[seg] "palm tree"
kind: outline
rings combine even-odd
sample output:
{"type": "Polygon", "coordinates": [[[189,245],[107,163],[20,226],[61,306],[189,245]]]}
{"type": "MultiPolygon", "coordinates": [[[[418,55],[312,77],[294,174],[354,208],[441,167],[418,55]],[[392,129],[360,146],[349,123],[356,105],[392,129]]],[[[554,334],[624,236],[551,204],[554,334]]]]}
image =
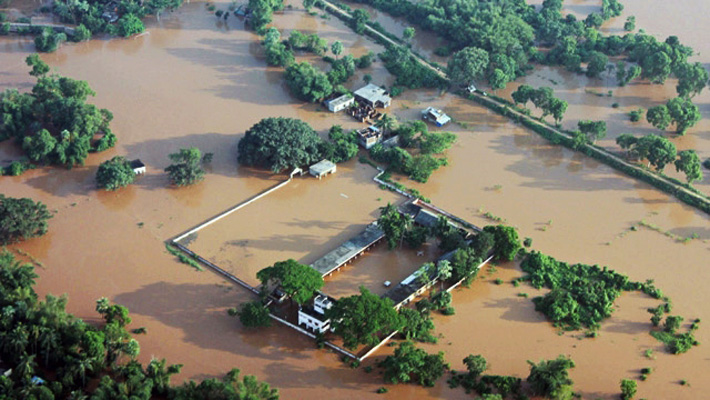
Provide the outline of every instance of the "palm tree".
{"type": "Polygon", "coordinates": [[[442,260],[437,263],[437,276],[441,283],[441,288],[443,291],[444,280],[451,278],[452,274],[452,268],[451,263],[447,260],[442,260]]]}
{"type": "Polygon", "coordinates": [[[382,130],[384,135],[385,135],[397,127],[398,123],[397,118],[388,114],[384,114],[382,118],[376,122],[375,126],[382,130]]]}
{"type": "Polygon", "coordinates": [[[23,353],[20,357],[20,361],[14,369],[13,369],[11,377],[16,382],[21,382],[28,386],[32,377],[37,366],[35,359],[35,355],[28,355],[27,353],[23,353]]]}

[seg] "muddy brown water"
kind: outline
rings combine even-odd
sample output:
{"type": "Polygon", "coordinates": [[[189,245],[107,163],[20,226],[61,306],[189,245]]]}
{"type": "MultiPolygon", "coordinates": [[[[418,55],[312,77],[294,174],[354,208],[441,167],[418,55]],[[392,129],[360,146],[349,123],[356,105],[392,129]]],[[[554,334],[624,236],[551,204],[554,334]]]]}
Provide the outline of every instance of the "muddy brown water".
{"type": "MultiPolygon", "coordinates": [[[[37,287],[38,293],[68,293],[71,313],[95,321],[94,301],[103,295],[130,308],[135,325],[148,327],[148,334],[140,338],[142,362],[155,355],[186,366],[176,380],[218,376],[234,366],[280,387],[284,398],[380,398],[373,392],[382,385],[381,376],[344,367],[332,353],[314,349],[311,342],[281,326],[254,333],[243,329],[236,320],[226,316],[226,309],[252,299],[247,291],[231,286],[210,272],[196,272],[165,253],[162,241],[279,182],[283,177],[236,166],[236,143],[245,130],[265,116],[284,116],[304,119],[322,133],[335,122],[350,128],[360,126],[342,115],[334,116],[313,105],[305,105],[290,96],[281,81],[279,69],[265,68],[257,38],[235,17],[219,23],[198,1],[147,25],[149,34],[131,40],[103,39],[63,46],[57,53],[42,56],[57,72],[88,81],[97,93],[94,103],[115,113],[113,128],[121,139],[116,149],[88,158],[86,166],[70,170],[38,169],[17,177],[2,177],[1,191],[8,196],[27,196],[44,202],[56,213],[47,236],[16,246],[43,262],[37,287]],[[169,163],[166,154],[190,145],[216,154],[205,181],[191,188],[169,189],[163,170],[169,163]],[[130,187],[115,193],[96,192],[93,179],[98,163],[117,154],[144,160],[149,172],[130,187]]],[[[460,123],[447,126],[460,137],[448,154],[450,164],[435,173],[426,185],[404,182],[423,191],[437,205],[480,226],[493,222],[482,215],[487,211],[519,229],[521,237],[533,237],[533,247],[567,261],[605,264],[638,280],[652,278],[674,301],[674,314],[710,321],[709,296],[702,283],[708,279],[709,217],[644,184],[631,180],[592,160],[549,144],[535,135],[471,103],[433,91],[411,91],[395,101],[391,109],[400,118],[415,118],[425,105],[441,106],[460,123]],[[628,230],[642,219],[678,236],[700,236],[684,244],[649,229],[628,230]]],[[[620,297],[614,316],[603,324],[599,339],[578,339],[579,334],[558,334],[520,293],[538,294],[528,286],[493,285],[495,277],[507,281],[521,274],[514,265],[501,265],[491,276],[486,273],[469,288],[454,292],[455,317],[435,316],[440,342],[428,350],[443,351],[454,369],[462,369],[461,359],[469,354],[482,354],[490,361],[492,373],[527,377],[527,361],[568,354],[578,363],[571,376],[584,398],[615,398],[620,378],[636,378],[643,367],[655,368],[648,381],[639,383],[639,398],[703,398],[710,388],[706,379],[710,349],[704,344],[679,357],[663,353],[662,346],[647,334],[650,326],[645,308],[657,303],[633,292],[620,297]],[[649,347],[656,353],[653,361],[642,356],[649,347]],[[681,378],[690,381],[690,387],[679,386],[681,378]]],[[[704,63],[707,45],[695,31],[704,25],[702,12],[686,12],[707,6],[701,2],[664,3],[627,0],[625,14],[608,25],[614,30],[627,15],[637,15],[637,25],[663,37],[673,33],[701,53],[696,59],[704,63]]],[[[565,125],[595,115],[619,122],[610,125],[610,137],[631,126],[617,115],[625,110],[605,106],[622,93],[617,88],[610,99],[584,93],[585,78],[542,69],[526,79],[557,80],[556,90],[569,95],[570,107],[565,125]]],[[[340,39],[356,56],[379,47],[349,31],[340,21],[314,18],[297,9],[275,17],[279,28],[318,32],[330,42],[340,39]]],[[[32,85],[22,60],[34,49],[29,38],[0,38],[0,86],[27,89],[32,85]]],[[[389,193],[374,194],[370,177],[347,178],[347,173],[335,177],[347,192],[367,191],[372,204],[338,216],[345,230],[362,223],[381,204],[371,197],[391,198],[389,193]]],[[[461,390],[449,390],[443,379],[435,388],[425,389],[407,385],[389,386],[391,398],[471,398],[461,390]]],[[[674,93],[671,82],[665,86],[630,85],[622,107],[653,104],[674,93]]],[[[676,143],[698,148],[703,157],[709,156],[708,126],[703,122],[676,143]]],[[[279,222],[277,217],[272,222],[233,227],[235,236],[257,232],[267,238],[279,222]]],[[[365,72],[373,75],[375,82],[392,82],[379,62],[347,84],[356,88],[365,72]]],[[[0,159],[12,159],[18,153],[7,142],[0,146],[0,159]]],[[[274,214],[288,215],[290,203],[273,201],[274,214]]],[[[382,245],[361,261],[364,266],[383,254],[382,245]]],[[[696,337],[702,343],[710,343],[707,327],[702,325],[696,337]]],[[[694,100],[707,113],[707,91],[694,100]]],[[[592,2],[571,1],[566,7],[588,7],[592,2]]],[[[366,366],[393,350],[385,346],[366,366]]],[[[381,279],[355,274],[355,280],[381,279]]]]}

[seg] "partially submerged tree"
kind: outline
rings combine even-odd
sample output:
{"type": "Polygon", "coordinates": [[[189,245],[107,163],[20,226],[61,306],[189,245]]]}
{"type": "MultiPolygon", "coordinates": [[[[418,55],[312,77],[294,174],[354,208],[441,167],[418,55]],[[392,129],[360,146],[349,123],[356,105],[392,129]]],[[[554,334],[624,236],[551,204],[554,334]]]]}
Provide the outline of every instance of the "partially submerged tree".
{"type": "Polygon", "coordinates": [[[7,197],[0,193],[0,245],[4,245],[16,242],[22,240],[44,235],[47,231],[48,226],[47,220],[53,217],[44,204],[40,202],[35,202],[28,198],[17,198],[7,197]]]}
{"type": "Polygon", "coordinates": [[[322,288],[324,284],[321,274],[309,266],[300,263],[290,258],[289,260],[277,262],[272,266],[262,269],[257,273],[257,277],[261,282],[265,289],[270,284],[278,285],[285,294],[294,301],[299,304],[303,304],[312,298],[318,290],[322,288]]]}
{"type": "Polygon", "coordinates": [[[501,225],[495,226],[486,226],[483,231],[493,234],[494,240],[493,253],[494,251],[494,257],[496,261],[512,261],[520,249],[522,247],[516,230],[512,227],[501,225]]]}
{"type": "Polygon", "coordinates": [[[531,370],[527,379],[533,394],[543,396],[555,400],[569,400],[573,398],[573,391],[572,386],[573,382],[569,377],[568,370],[575,367],[575,363],[570,359],[560,355],[556,360],[544,360],[536,364],[530,361],[531,370]]]}
{"type": "Polygon", "coordinates": [[[702,173],[700,158],[694,150],[685,150],[678,153],[679,157],[674,163],[677,171],[682,172],[686,175],[687,182],[690,184],[694,181],[699,181],[703,179],[703,171],[702,173]]]}
{"type": "Polygon", "coordinates": [[[343,338],[344,344],[347,348],[356,348],[359,344],[374,345],[380,341],[379,335],[385,335],[402,328],[404,324],[403,317],[394,310],[392,301],[386,298],[384,299],[370,292],[366,288],[360,287],[360,294],[342,298],[337,301],[332,308],[326,311],[326,317],[331,319],[331,326],[336,334],[343,338]]]}
{"type": "Polygon", "coordinates": [[[406,232],[412,224],[412,219],[409,215],[399,212],[397,206],[388,203],[385,207],[380,207],[380,216],[378,219],[378,226],[384,233],[390,250],[396,248],[402,241],[406,232]]]}
{"type": "Polygon", "coordinates": [[[234,316],[238,316],[242,325],[248,328],[268,327],[271,326],[271,319],[268,308],[259,300],[243,303],[239,309],[229,309],[229,315],[234,316]]]}
{"type": "Polygon", "coordinates": [[[395,350],[394,355],[388,356],[380,365],[384,370],[384,376],[385,382],[392,383],[401,383],[414,382],[420,385],[428,387],[432,387],[435,383],[444,373],[450,366],[444,361],[443,352],[436,354],[427,354],[425,350],[416,348],[411,342],[402,342],[399,347],[395,350]]]}
{"type": "Polygon", "coordinates": [[[252,166],[269,169],[274,172],[279,172],[285,169],[306,166],[318,161],[320,157],[319,146],[321,139],[307,123],[297,119],[277,117],[263,119],[248,130],[238,144],[238,162],[243,165],[252,166]]]}
{"type": "Polygon", "coordinates": [[[487,51],[483,49],[474,47],[466,47],[453,55],[447,66],[447,74],[452,81],[463,85],[470,85],[483,76],[489,63],[489,55],[487,51]]]}
{"type": "Polygon", "coordinates": [[[174,162],[164,170],[168,173],[172,184],[178,186],[185,186],[194,184],[204,179],[205,172],[202,168],[202,164],[205,159],[211,159],[211,153],[206,153],[203,159],[201,151],[195,147],[181,149],[176,153],[169,154],[169,159],[174,162]]]}
{"type": "Polygon", "coordinates": [[[124,156],[117,156],[104,162],[99,165],[95,179],[99,188],[105,189],[111,191],[127,186],[135,181],[135,174],[130,165],[130,162],[124,156]]]}

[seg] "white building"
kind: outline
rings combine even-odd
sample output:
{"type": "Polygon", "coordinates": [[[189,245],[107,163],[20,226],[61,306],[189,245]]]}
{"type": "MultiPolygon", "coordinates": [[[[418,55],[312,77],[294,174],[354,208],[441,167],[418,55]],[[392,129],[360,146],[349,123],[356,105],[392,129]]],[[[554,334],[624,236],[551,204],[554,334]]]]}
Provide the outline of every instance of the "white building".
{"type": "Polygon", "coordinates": [[[144,163],[139,159],[135,159],[130,162],[130,166],[136,175],[145,174],[146,170],[146,167],[144,163]]]}
{"type": "Polygon", "coordinates": [[[374,108],[385,108],[391,105],[391,98],[384,89],[371,83],[370,83],[354,92],[355,97],[358,101],[366,104],[374,108]]]}
{"type": "Polygon", "coordinates": [[[345,109],[353,105],[355,100],[353,96],[349,94],[345,94],[341,96],[327,101],[325,103],[329,111],[336,113],[345,109]]]}
{"type": "Polygon", "coordinates": [[[309,173],[319,179],[322,177],[332,173],[335,173],[337,169],[336,164],[328,160],[325,159],[309,167],[309,173]]]}
{"type": "Polygon", "coordinates": [[[301,306],[298,312],[298,324],[315,332],[323,333],[330,329],[330,319],[326,319],[324,315],[326,310],[331,308],[336,300],[322,293],[316,296],[313,303],[313,306],[301,306]]]}
{"type": "Polygon", "coordinates": [[[435,123],[436,125],[440,127],[450,122],[451,118],[446,114],[442,110],[431,107],[427,107],[426,109],[422,111],[422,119],[428,121],[435,123]]]}

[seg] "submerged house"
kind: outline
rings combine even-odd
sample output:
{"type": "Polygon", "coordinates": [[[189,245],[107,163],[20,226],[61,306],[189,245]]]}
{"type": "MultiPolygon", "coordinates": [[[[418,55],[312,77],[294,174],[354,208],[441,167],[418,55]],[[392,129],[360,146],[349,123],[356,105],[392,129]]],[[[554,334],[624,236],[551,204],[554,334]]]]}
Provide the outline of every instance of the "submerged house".
{"type": "Polygon", "coordinates": [[[135,175],[145,174],[146,170],[146,167],[144,163],[139,159],[135,159],[130,162],[130,166],[133,171],[135,175]]]}
{"type": "Polygon", "coordinates": [[[325,318],[325,312],[333,306],[336,300],[333,298],[322,293],[320,293],[313,299],[313,305],[305,305],[300,307],[298,313],[298,324],[316,332],[323,333],[327,331],[330,327],[330,320],[325,318]]]}
{"type": "Polygon", "coordinates": [[[358,130],[357,133],[358,142],[364,149],[369,149],[378,143],[382,141],[383,137],[382,131],[374,125],[358,130]]]}
{"type": "Polygon", "coordinates": [[[344,95],[325,101],[325,105],[329,111],[336,113],[345,109],[353,105],[355,101],[354,97],[349,94],[344,94],[344,95]]]}
{"type": "Polygon", "coordinates": [[[426,109],[422,111],[422,119],[426,121],[432,122],[440,127],[450,122],[451,118],[446,114],[442,110],[431,107],[427,107],[426,109]]]}
{"type": "Polygon", "coordinates": [[[309,173],[315,177],[319,179],[332,173],[335,173],[337,169],[336,164],[328,160],[325,159],[309,167],[309,173]]]}
{"type": "Polygon", "coordinates": [[[370,83],[354,92],[355,99],[359,102],[375,108],[385,108],[391,106],[391,98],[384,89],[371,83],[370,83]]]}

